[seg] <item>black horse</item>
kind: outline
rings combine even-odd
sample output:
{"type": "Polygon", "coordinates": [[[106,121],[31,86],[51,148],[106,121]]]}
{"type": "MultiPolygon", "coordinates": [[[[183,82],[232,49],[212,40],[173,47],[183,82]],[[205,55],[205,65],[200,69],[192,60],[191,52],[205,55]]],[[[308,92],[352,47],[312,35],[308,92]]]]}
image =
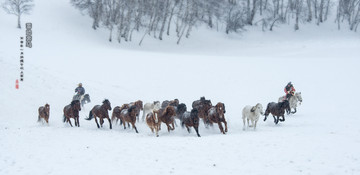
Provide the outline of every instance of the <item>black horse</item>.
{"type": "Polygon", "coordinates": [[[198,114],[198,110],[196,109],[192,109],[191,112],[185,112],[180,119],[182,127],[186,126],[188,132],[190,133],[190,127],[194,127],[194,128],[196,132],[198,137],[200,137],[199,130],[198,132],[199,120],[200,120],[198,114]]]}
{"type": "Polygon", "coordinates": [[[289,102],[290,101],[286,100],[278,103],[272,102],[268,104],[265,112],[265,116],[264,121],[266,121],[267,117],[270,113],[273,115],[275,125],[276,123],[277,125],[279,121],[284,122],[285,120],[285,119],[284,115],[286,110],[290,110],[289,102]],[[280,119],[280,117],[281,115],[282,119],[280,119]],[[274,117],[276,116],[277,118],[274,117]]]}

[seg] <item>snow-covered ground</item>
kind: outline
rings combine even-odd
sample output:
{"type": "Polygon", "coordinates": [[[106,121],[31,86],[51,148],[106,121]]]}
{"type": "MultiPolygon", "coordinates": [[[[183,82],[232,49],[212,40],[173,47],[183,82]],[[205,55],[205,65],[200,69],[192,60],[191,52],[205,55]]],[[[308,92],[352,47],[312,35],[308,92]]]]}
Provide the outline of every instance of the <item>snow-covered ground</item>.
{"type": "Polygon", "coordinates": [[[102,29],[95,31],[90,28],[92,20],[83,16],[66,1],[50,0],[38,0],[32,16],[24,16],[23,22],[33,22],[33,49],[25,48],[24,79],[19,90],[15,90],[15,81],[20,75],[20,36],[25,36],[25,30],[16,29],[16,18],[0,11],[0,120],[0,174],[218,174],[360,174],[360,119],[358,114],[359,94],[356,89],[359,85],[360,65],[359,53],[360,47],[360,33],[337,30],[335,25],[330,22],[321,26],[302,26],[301,31],[294,32],[291,26],[284,26],[272,32],[262,32],[256,28],[252,28],[242,35],[227,35],[202,28],[177,45],[175,39],[168,38],[161,42],[147,37],[140,48],[138,42],[117,44],[107,42],[108,32],[102,29]],[[190,109],[192,101],[198,100],[203,95],[214,103],[225,102],[229,132],[225,135],[220,134],[218,127],[206,129],[202,124],[199,129],[202,137],[198,139],[194,131],[190,134],[180,127],[169,133],[164,129],[160,131],[160,137],[156,138],[145,123],[137,123],[139,134],[130,129],[126,130],[116,124],[111,131],[106,121],[103,129],[97,129],[95,122],[84,120],[93,106],[101,103],[105,98],[109,99],[113,107],[138,100],[146,102],[169,100],[177,98],[190,109]],[[259,121],[257,130],[242,130],[241,110],[246,105],[261,103],[265,108],[268,102],[276,101],[283,93],[283,87],[291,80],[297,91],[301,91],[304,101],[295,115],[286,116],[286,122],[275,125],[271,117],[265,122],[259,121]],[[69,103],[79,81],[83,83],[87,93],[91,96],[92,102],[84,107],[80,113],[80,129],[62,123],[62,108],[69,103]],[[37,123],[37,109],[46,103],[50,104],[50,126],[37,123]]]}

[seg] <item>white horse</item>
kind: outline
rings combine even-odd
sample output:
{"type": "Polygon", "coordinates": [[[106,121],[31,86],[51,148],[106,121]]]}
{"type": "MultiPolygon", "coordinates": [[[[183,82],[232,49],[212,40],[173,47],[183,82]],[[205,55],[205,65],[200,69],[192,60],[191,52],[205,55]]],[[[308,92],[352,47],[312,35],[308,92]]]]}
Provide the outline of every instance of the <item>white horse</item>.
{"type": "Polygon", "coordinates": [[[254,127],[254,131],[256,128],[257,122],[259,119],[260,115],[264,115],[264,113],[262,105],[259,103],[254,106],[249,106],[249,105],[244,107],[242,112],[243,126],[243,130],[245,130],[245,120],[247,120],[248,126],[249,127],[254,127]],[[251,120],[252,124],[253,125],[249,125],[249,120],[251,120]]]}
{"type": "MultiPolygon", "coordinates": [[[[290,97],[289,102],[290,107],[290,111],[287,110],[288,115],[289,114],[291,113],[293,114],[297,112],[297,109],[296,109],[298,105],[298,102],[300,102],[299,105],[301,105],[302,101],[302,99],[301,92],[298,92],[296,93],[292,96],[290,97]],[[294,109],[294,112],[291,112],[291,109],[294,109]]],[[[286,98],[286,96],[281,96],[283,97],[280,97],[278,102],[281,102],[285,100],[286,98]]]]}
{"type": "Polygon", "coordinates": [[[159,101],[155,101],[152,103],[147,103],[145,104],[143,110],[144,108],[143,113],[142,119],[143,123],[145,119],[145,116],[147,116],[147,114],[151,113],[155,110],[159,110],[161,107],[161,105],[159,101]]]}

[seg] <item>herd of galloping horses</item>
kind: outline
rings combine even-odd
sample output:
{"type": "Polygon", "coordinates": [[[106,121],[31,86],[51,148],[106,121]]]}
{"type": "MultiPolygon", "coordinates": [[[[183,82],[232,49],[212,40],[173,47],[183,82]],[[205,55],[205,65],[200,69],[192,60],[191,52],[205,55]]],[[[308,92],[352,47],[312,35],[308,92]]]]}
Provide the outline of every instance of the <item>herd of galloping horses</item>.
{"type": "MultiPolygon", "coordinates": [[[[112,129],[112,123],[116,124],[119,122],[126,130],[126,127],[130,128],[130,124],[137,134],[138,132],[136,123],[140,121],[140,111],[143,111],[141,120],[146,123],[151,130],[158,138],[162,123],[166,124],[168,132],[174,130],[177,125],[175,118],[179,120],[182,127],[186,127],[187,131],[190,133],[191,126],[195,129],[197,136],[200,137],[199,130],[199,125],[200,119],[203,121],[206,128],[217,123],[221,133],[225,134],[228,130],[227,123],[224,115],[226,112],[224,103],[219,102],[214,107],[210,100],[205,99],[205,97],[201,97],[200,100],[197,100],[192,103],[192,109],[189,111],[184,103],[179,103],[178,99],[170,100],[172,101],[166,100],[161,103],[157,101],[143,105],[141,100],[120,106],[117,106],[112,109],[110,101],[106,99],[102,102],[102,105],[95,105],[89,113],[89,117],[84,119],[89,120],[94,119],[98,128],[103,127],[104,119],[108,120],[110,129],[112,129]],[[112,111],[113,109],[111,119],[108,111],[112,111]]],[[[264,114],[261,104],[258,104],[254,106],[248,106],[244,107],[242,115],[245,130],[245,122],[247,119],[248,127],[255,127],[260,115],[265,115],[264,122],[270,113],[273,115],[275,124],[276,124],[280,121],[285,121],[284,112],[291,113],[291,107],[288,100],[280,101],[278,104],[273,102],[268,104],[264,114]],[[253,125],[248,125],[250,120],[253,125]]],[[[75,126],[80,127],[79,118],[79,111],[81,111],[82,102],[79,100],[73,100],[70,104],[65,106],[63,110],[63,123],[68,122],[72,128],[73,126],[70,119],[74,119],[75,126]]],[[[50,105],[47,104],[38,108],[39,115],[38,120],[40,122],[42,117],[48,124],[49,119],[50,105]]]]}

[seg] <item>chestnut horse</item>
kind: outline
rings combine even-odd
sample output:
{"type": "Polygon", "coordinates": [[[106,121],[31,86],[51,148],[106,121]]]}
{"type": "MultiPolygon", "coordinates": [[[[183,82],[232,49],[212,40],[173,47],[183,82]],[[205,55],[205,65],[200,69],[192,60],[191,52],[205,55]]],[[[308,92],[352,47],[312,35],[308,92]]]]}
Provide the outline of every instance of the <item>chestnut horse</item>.
{"type": "Polygon", "coordinates": [[[100,120],[100,124],[103,128],[104,118],[108,119],[110,127],[110,129],[112,129],[112,125],[111,121],[109,117],[108,110],[111,110],[111,104],[109,100],[105,99],[102,103],[104,104],[100,105],[95,105],[89,113],[89,117],[85,119],[88,120],[92,120],[90,119],[95,118],[95,122],[96,122],[98,128],[100,128],[99,123],[98,125],[97,116],[100,120]]]}
{"type": "Polygon", "coordinates": [[[284,115],[286,110],[290,110],[290,107],[289,102],[290,101],[286,100],[285,101],[277,103],[274,102],[268,103],[267,107],[265,111],[265,116],[264,121],[266,121],[267,117],[270,113],[273,115],[275,125],[276,123],[277,125],[279,121],[284,122],[285,120],[285,119],[284,115]],[[283,118],[281,119],[280,120],[280,115],[283,118]],[[276,115],[276,119],[275,117],[276,115]]]}
{"type": "Polygon", "coordinates": [[[73,127],[71,123],[70,118],[74,118],[75,122],[75,126],[80,126],[79,121],[79,111],[81,111],[81,107],[80,102],[79,100],[73,100],[70,105],[65,106],[63,110],[64,113],[63,118],[63,122],[69,122],[72,128],[73,127]]]}
{"type": "Polygon", "coordinates": [[[125,122],[131,123],[132,126],[135,130],[137,134],[138,132],[138,131],[135,125],[136,119],[136,115],[137,115],[139,110],[137,106],[135,105],[132,106],[131,105],[129,109],[123,109],[120,114],[121,120],[124,123],[122,123],[124,127],[124,129],[126,129],[126,125],[125,122]]]}
{"type": "Polygon", "coordinates": [[[199,121],[198,111],[195,107],[195,109],[192,109],[191,112],[185,112],[181,118],[180,117],[182,127],[186,126],[188,132],[190,133],[190,127],[194,127],[194,128],[196,132],[198,137],[200,137],[200,135],[198,131],[199,121]]]}
{"type": "Polygon", "coordinates": [[[200,100],[197,100],[192,103],[192,105],[193,109],[197,109],[198,110],[198,114],[199,118],[202,118],[205,125],[206,126],[208,126],[210,122],[209,120],[208,122],[207,116],[209,115],[208,112],[212,106],[212,104],[210,100],[206,100],[205,97],[201,97],[200,100]]]}
{"type": "Polygon", "coordinates": [[[40,122],[42,117],[46,122],[48,125],[49,115],[50,108],[49,104],[45,104],[45,106],[43,106],[39,107],[38,112],[39,113],[38,118],[38,122],[40,122]]]}
{"type": "Polygon", "coordinates": [[[150,129],[151,129],[151,130],[153,134],[155,129],[156,138],[157,137],[159,136],[158,132],[160,128],[161,121],[159,121],[159,116],[158,112],[150,112],[152,113],[148,113],[146,117],[146,122],[150,129]]]}
{"type": "Polygon", "coordinates": [[[226,131],[227,133],[227,123],[225,119],[224,113],[226,113],[225,106],[223,103],[220,102],[215,106],[210,109],[209,108],[207,119],[208,120],[210,125],[212,125],[214,123],[218,123],[219,128],[222,133],[225,134],[226,131]],[[221,123],[223,122],[225,126],[225,132],[222,125],[221,123]]]}
{"type": "MultiPolygon", "coordinates": [[[[174,116],[176,116],[175,108],[174,107],[169,105],[165,109],[161,109],[157,111],[153,111],[158,114],[160,121],[166,124],[168,129],[168,132],[170,132],[170,130],[174,130],[175,129],[174,122],[174,116]],[[170,125],[171,123],[172,127],[170,125]]],[[[160,128],[161,130],[161,126],[160,124],[160,128]]]]}

